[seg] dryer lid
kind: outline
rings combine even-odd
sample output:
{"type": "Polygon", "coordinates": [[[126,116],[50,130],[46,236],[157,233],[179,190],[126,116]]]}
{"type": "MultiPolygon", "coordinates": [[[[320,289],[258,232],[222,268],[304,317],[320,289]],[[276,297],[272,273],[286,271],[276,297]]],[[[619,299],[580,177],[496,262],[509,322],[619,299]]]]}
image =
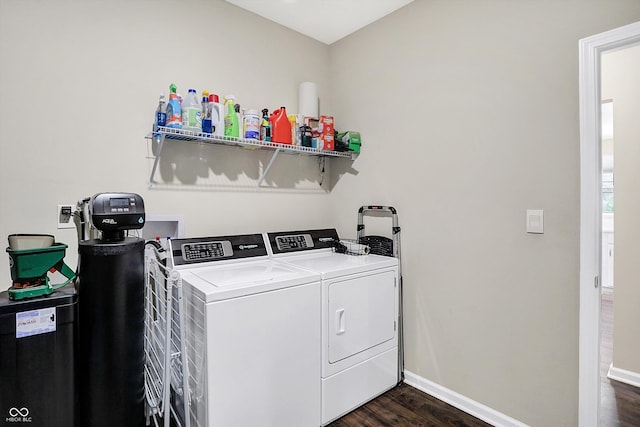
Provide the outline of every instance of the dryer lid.
{"type": "Polygon", "coordinates": [[[320,273],[323,279],[333,278],[353,274],[361,273],[374,270],[398,266],[398,258],[380,256],[371,254],[358,256],[329,252],[316,252],[297,255],[277,256],[278,260],[295,266],[320,273]]]}

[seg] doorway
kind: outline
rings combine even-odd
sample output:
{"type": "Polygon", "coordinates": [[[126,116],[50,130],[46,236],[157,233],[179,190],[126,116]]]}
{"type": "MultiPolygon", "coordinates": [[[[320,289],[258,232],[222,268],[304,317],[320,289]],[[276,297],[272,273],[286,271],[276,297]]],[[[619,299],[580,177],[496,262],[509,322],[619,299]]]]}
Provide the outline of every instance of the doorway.
{"type": "MultiPolygon", "coordinates": [[[[612,97],[602,100],[601,107],[601,143],[602,151],[601,156],[602,173],[601,177],[602,213],[601,227],[602,231],[601,281],[603,294],[613,294],[614,280],[614,178],[614,146],[613,115],[614,105],[612,97]]],[[[608,62],[606,53],[603,59],[602,78],[602,96],[605,97],[613,91],[611,80],[612,74],[609,68],[618,64],[608,62]]]]}
{"type": "Polygon", "coordinates": [[[580,40],[579,45],[580,61],[579,65],[580,95],[580,179],[581,185],[580,230],[580,301],[579,364],[579,426],[598,426],[600,417],[600,329],[601,290],[602,280],[602,186],[601,103],[601,55],[606,52],[631,46],[640,42],[640,23],[636,23],[580,40]]]}

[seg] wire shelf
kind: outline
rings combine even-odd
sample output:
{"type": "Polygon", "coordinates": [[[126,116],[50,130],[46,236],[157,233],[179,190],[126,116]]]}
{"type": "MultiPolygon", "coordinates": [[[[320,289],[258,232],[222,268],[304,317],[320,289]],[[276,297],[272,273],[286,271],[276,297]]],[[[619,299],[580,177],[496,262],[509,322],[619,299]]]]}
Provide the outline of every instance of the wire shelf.
{"type": "Polygon", "coordinates": [[[190,417],[180,417],[177,413],[189,414],[188,376],[186,359],[184,329],[184,313],[182,295],[182,282],[178,272],[167,268],[162,264],[163,255],[156,247],[148,246],[145,252],[145,331],[144,335],[145,361],[145,387],[147,406],[147,416],[153,420],[156,427],[173,425],[190,427],[190,417]],[[171,394],[173,390],[175,400],[183,402],[183,408],[173,408],[171,402],[171,394]],[[170,423],[173,417],[175,424],[170,423]]]}
{"type": "Polygon", "coordinates": [[[308,147],[270,142],[265,142],[257,140],[224,136],[223,137],[211,134],[167,127],[158,127],[157,132],[152,132],[146,135],[146,139],[152,140],[153,151],[155,155],[155,159],[151,171],[149,179],[149,187],[152,188],[155,182],[154,178],[161,156],[163,147],[165,140],[183,141],[202,144],[211,144],[244,148],[272,152],[272,156],[269,162],[263,171],[261,176],[258,180],[257,187],[260,188],[268,172],[279,153],[304,155],[317,156],[323,159],[329,157],[348,158],[354,161],[359,154],[351,151],[346,152],[325,150],[308,147]]]}
{"type": "Polygon", "coordinates": [[[272,151],[278,148],[282,153],[295,154],[302,154],[319,156],[340,157],[354,159],[357,153],[349,151],[344,152],[325,150],[302,146],[261,141],[252,139],[238,138],[225,136],[223,137],[211,134],[180,129],[164,127],[159,127],[157,133],[149,133],[145,138],[150,139],[156,136],[160,136],[164,135],[167,139],[192,142],[220,144],[266,150],[272,151]]]}

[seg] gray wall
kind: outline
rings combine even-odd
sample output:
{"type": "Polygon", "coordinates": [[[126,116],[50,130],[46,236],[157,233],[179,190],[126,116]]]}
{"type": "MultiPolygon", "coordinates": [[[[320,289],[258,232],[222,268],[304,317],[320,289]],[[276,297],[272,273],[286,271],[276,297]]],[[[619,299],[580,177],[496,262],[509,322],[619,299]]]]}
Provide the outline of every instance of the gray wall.
{"type": "Polygon", "coordinates": [[[640,19],[639,1],[416,1],[390,16],[331,46],[331,74],[337,127],[363,131],[363,154],[353,165],[359,174],[343,176],[331,193],[332,205],[344,229],[353,222],[344,214],[364,203],[391,204],[399,210],[402,228],[406,327],[406,369],[528,424],[539,426],[577,426],[578,399],[579,189],[578,40],[640,19]],[[545,235],[525,233],[525,212],[528,208],[545,210],[545,235]]]}
{"type": "MultiPolygon", "coordinates": [[[[336,225],[345,237],[354,236],[357,207],[369,203],[391,204],[400,210],[406,295],[407,369],[526,423],[541,426],[577,425],[578,297],[578,39],[640,19],[640,3],[635,0],[514,1],[492,0],[420,0],[329,47],[217,0],[178,2],[1,0],[0,5],[0,219],[0,236],[18,232],[46,232],[69,244],[68,263],[75,266],[75,231],[55,229],[55,205],[102,191],[132,191],[141,193],[151,214],[184,214],[187,235],[217,234],[336,225]],[[293,157],[278,161],[267,184],[277,189],[253,190],[259,169],[270,159],[265,153],[196,146],[170,149],[161,174],[163,185],[147,190],[149,145],[143,138],[149,129],[159,93],[174,81],[184,91],[189,87],[235,94],[246,107],[295,105],[299,81],[318,81],[323,112],[334,113],[338,129],[360,130],[364,136],[363,154],[354,162],[332,162],[332,182],[320,188],[316,159],[293,157]],[[545,235],[527,235],[524,230],[526,208],[545,208],[545,235]],[[182,33],[192,27],[192,44],[182,33]]],[[[9,287],[7,262],[0,264],[0,280],[9,287]]],[[[373,220],[371,231],[383,230],[389,223],[373,220]]]]}
{"type": "Polygon", "coordinates": [[[640,270],[638,259],[640,235],[640,225],[638,218],[640,211],[640,178],[639,174],[640,156],[640,125],[638,121],[640,90],[638,75],[640,68],[640,45],[630,48],[605,54],[602,61],[602,99],[613,99],[614,119],[615,205],[614,309],[613,367],[630,371],[640,375],[640,343],[638,339],[638,326],[640,322],[640,311],[637,306],[640,299],[640,285],[638,281],[640,270]]]}

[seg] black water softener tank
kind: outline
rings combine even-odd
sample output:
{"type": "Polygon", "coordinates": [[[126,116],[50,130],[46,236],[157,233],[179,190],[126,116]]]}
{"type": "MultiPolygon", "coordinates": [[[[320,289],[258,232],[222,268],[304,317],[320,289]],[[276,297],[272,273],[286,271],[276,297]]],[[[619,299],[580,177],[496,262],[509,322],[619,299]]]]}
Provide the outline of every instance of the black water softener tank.
{"type": "Polygon", "coordinates": [[[89,203],[89,214],[92,225],[103,233],[101,239],[79,241],[78,275],[79,343],[78,364],[79,410],[80,426],[103,427],[140,427],[145,425],[144,380],[144,239],[124,236],[126,230],[143,228],[145,220],[143,199],[138,195],[130,193],[101,193],[92,197],[89,203]]]}

